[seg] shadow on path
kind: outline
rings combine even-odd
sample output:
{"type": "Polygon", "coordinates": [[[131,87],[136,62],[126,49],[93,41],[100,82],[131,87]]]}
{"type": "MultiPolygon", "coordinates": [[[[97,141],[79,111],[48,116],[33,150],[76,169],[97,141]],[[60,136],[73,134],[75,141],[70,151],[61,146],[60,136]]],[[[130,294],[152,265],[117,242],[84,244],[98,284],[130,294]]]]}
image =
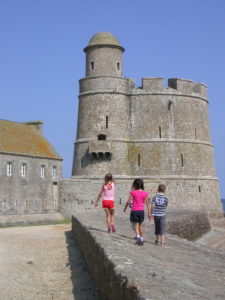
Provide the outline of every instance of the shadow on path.
{"type": "MultiPolygon", "coordinates": [[[[110,233],[109,235],[113,238],[111,239],[121,241],[122,245],[124,242],[124,240],[120,238],[124,238],[126,239],[128,243],[135,244],[136,244],[136,242],[135,238],[124,234],[120,234],[117,232],[115,233],[110,233]]],[[[108,234],[106,231],[98,228],[89,226],[88,229],[91,231],[97,231],[102,232],[106,234],[108,234]]],[[[143,243],[148,244],[155,245],[155,242],[149,241],[145,239],[145,242],[143,243]]]]}
{"type": "Polygon", "coordinates": [[[68,255],[68,262],[67,267],[70,267],[71,273],[71,279],[73,286],[73,295],[75,300],[99,300],[99,298],[98,294],[95,289],[93,281],[90,274],[89,273],[80,251],[73,236],[73,235],[72,231],[65,231],[65,235],[66,239],[68,255]]]}

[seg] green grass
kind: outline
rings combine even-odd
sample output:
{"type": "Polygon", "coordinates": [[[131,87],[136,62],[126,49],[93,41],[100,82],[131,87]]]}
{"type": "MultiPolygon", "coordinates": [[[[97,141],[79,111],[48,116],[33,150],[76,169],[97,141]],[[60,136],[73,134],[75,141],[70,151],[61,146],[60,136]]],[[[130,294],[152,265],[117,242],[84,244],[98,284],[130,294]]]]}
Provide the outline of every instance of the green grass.
{"type": "Polygon", "coordinates": [[[6,228],[15,227],[19,227],[36,226],[53,225],[67,224],[71,224],[71,218],[64,218],[64,219],[56,221],[50,221],[46,222],[48,221],[41,223],[31,223],[33,222],[26,224],[25,224],[20,223],[22,224],[17,223],[19,224],[14,224],[0,225],[0,228],[6,228]]]}

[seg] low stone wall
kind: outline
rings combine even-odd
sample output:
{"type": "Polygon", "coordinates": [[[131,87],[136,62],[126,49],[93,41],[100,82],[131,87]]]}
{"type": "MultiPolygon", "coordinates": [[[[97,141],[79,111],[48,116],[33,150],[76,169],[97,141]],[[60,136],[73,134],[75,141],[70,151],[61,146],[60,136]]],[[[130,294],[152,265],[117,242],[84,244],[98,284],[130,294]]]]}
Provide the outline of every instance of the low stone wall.
{"type": "MultiPolygon", "coordinates": [[[[189,184],[193,190],[195,186],[202,185],[203,183],[192,182],[180,179],[178,185],[171,179],[150,179],[144,178],[145,185],[145,189],[149,194],[149,200],[153,197],[160,183],[165,183],[167,187],[167,191],[166,195],[169,200],[169,208],[196,211],[203,211],[212,216],[216,217],[223,216],[222,205],[220,201],[218,201],[219,197],[215,191],[216,189],[212,187],[208,184],[205,192],[210,194],[211,203],[207,203],[209,195],[204,195],[203,190],[201,193],[197,191],[197,195],[193,192],[186,193],[186,190],[189,190],[189,184]],[[212,194],[214,198],[212,200],[212,194]]],[[[79,210],[81,211],[87,208],[93,208],[93,204],[96,200],[104,180],[102,178],[97,179],[72,177],[71,178],[60,180],[58,185],[59,189],[59,211],[66,217],[70,217],[79,210]]],[[[127,201],[134,178],[132,177],[128,178],[116,178],[116,193],[115,197],[116,211],[117,214],[123,214],[123,207],[127,201]]],[[[217,184],[216,180],[214,183],[217,184]]]]}
{"type": "Polygon", "coordinates": [[[129,282],[127,277],[123,276],[118,272],[116,271],[115,266],[105,252],[101,244],[98,243],[87,228],[76,218],[73,215],[72,220],[72,230],[80,248],[86,262],[96,285],[96,287],[100,294],[100,298],[103,300],[107,299],[108,300],[138,300],[145,299],[140,296],[137,288],[129,282]]]}
{"type": "Polygon", "coordinates": [[[184,211],[182,213],[177,211],[173,212],[171,211],[169,214],[169,219],[167,223],[167,232],[171,234],[173,234],[191,241],[194,241],[201,237],[204,234],[211,230],[211,226],[208,217],[204,212],[184,211]]]}

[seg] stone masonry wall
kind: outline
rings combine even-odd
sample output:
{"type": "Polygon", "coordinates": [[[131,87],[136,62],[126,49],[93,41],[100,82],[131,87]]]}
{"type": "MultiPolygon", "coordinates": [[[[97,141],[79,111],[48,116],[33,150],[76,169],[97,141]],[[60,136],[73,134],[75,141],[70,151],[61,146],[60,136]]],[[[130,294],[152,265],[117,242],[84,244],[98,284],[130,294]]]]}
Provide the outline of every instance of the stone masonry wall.
{"type": "MultiPolygon", "coordinates": [[[[218,216],[222,216],[222,204],[218,205],[218,181],[212,180],[196,180],[195,178],[191,179],[181,179],[183,178],[178,176],[175,178],[144,178],[145,185],[145,189],[149,194],[150,200],[156,192],[159,184],[162,183],[166,184],[167,188],[166,194],[169,199],[169,209],[181,209],[182,211],[187,210],[205,212],[210,215],[218,216]],[[210,198],[210,203],[206,200],[210,198]]],[[[71,177],[70,179],[60,180],[59,183],[59,211],[65,216],[70,216],[80,211],[84,211],[87,209],[92,209],[95,201],[100,191],[103,182],[103,178],[71,177]]],[[[133,181],[136,177],[121,176],[119,177],[115,177],[116,183],[116,192],[115,199],[116,215],[123,215],[123,209],[129,195],[133,181]]],[[[101,201],[98,206],[101,207],[101,201]]]]}
{"type": "Polygon", "coordinates": [[[0,192],[0,215],[20,214],[32,214],[49,213],[58,211],[58,178],[61,178],[62,170],[62,162],[59,160],[14,155],[0,154],[0,175],[1,179],[0,192]],[[12,162],[12,176],[7,176],[7,162],[12,162]],[[22,163],[26,163],[26,177],[21,177],[21,169],[22,163]],[[45,179],[40,177],[41,164],[45,166],[45,179]],[[57,178],[53,179],[51,172],[54,165],[57,169],[57,178]]]}

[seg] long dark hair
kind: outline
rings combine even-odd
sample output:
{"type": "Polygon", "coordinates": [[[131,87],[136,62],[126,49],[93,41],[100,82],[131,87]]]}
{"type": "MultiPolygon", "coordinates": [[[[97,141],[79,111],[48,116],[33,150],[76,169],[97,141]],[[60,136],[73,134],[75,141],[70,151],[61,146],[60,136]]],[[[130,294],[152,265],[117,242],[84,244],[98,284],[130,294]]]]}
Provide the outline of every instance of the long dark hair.
{"type": "Polygon", "coordinates": [[[140,190],[138,189],[144,190],[144,184],[143,180],[138,178],[139,179],[135,179],[133,183],[132,188],[135,190],[140,190]]]}
{"type": "Polygon", "coordinates": [[[111,173],[109,173],[105,175],[105,184],[106,184],[110,181],[114,182],[114,181],[113,177],[111,173]]]}

